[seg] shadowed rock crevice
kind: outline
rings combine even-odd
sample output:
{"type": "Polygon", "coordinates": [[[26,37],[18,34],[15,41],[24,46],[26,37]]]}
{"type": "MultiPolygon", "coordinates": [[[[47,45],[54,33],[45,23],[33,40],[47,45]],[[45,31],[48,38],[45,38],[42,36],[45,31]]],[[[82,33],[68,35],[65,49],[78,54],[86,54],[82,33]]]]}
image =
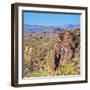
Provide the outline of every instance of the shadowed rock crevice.
{"type": "Polygon", "coordinates": [[[55,52],[54,61],[55,66],[54,70],[56,70],[58,68],[61,56],[60,53],[55,52]]]}

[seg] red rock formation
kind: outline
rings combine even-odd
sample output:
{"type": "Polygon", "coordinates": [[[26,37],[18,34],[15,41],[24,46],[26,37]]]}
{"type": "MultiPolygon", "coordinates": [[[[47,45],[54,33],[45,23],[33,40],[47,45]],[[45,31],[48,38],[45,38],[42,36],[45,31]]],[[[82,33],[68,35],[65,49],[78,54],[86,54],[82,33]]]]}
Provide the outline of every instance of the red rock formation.
{"type": "MultiPolygon", "coordinates": [[[[60,65],[61,64],[69,63],[73,60],[72,59],[74,56],[75,55],[78,57],[80,57],[79,54],[78,54],[79,55],[75,54],[76,47],[75,49],[76,42],[74,42],[78,40],[74,37],[74,36],[73,32],[68,31],[62,32],[57,35],[57,37],[55,37],[54,47],[52,53],[53,51],[53,57],[52,61],[53,59],[55,63],[54,64],[54,68],[55,66],[55,65],[58,61],[60,65]],[[56,62],[55,57],[58,57],[60,55],[59,59],[61,60],[56,59],[58,60],[56,62]]],[[[77,53],[80,53],[79,52],[80,48],[79,50],[78,48],[77,53]]],[[[78,44],[80,43],[79,41],[78,44]]]]}

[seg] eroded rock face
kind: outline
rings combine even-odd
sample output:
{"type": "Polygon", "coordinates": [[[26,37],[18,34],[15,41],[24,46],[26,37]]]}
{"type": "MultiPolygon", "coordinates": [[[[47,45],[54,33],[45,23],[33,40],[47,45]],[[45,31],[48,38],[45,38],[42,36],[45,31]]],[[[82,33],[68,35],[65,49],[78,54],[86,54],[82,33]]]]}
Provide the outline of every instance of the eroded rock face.
{"type": "MultiPolygon", "coordinates": [[[[76,46],[77,42],[75,44],[75,40],[76,42],[77,40],[73,34],[74,33],[68,32],[70,31],[66,31],[62,33],[60,33],[59,32],[58,37],[56,37],[54,47],[52,53],[53,51],[53,59],[51,60],[54,60],[54,70],[56,70],[57,69],[59,65],[61,65],[71,62],[72,58],[76,55],[79,59],[80,55],[79,57],[79,51],[80,49],[77,48],[77,50],[75,46],[76,46]]],[[[79,44],[81,42],[78,42],[78,46],[79,44]]]]}

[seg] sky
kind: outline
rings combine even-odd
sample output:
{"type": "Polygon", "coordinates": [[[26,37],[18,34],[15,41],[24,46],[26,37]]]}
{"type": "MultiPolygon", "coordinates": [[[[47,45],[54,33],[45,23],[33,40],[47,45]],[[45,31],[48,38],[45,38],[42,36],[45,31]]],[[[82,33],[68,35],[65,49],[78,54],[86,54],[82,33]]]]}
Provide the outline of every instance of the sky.
{"type": "Polygon", "coordinates": [[[62,14],[58,13],[60,14],[46,13],[41,13],[37,12],[39,13],[35,12],[30,12],[32,11],[28,12],[24,11],[23,13],[24,17],[24,24],[29,24],[30,25],[34,24],[43,25],[41,24],[48,25],[60,25],[73,24],[80,24],[80,15],[78,14],[62,14]]]}

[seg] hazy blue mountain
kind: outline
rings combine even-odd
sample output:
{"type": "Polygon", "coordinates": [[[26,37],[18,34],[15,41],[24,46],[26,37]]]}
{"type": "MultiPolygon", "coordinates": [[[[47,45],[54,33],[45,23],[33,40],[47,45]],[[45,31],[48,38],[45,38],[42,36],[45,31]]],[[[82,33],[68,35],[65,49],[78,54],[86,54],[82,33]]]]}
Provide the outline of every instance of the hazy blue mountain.
{"type": "Polygon", "coordinates": [[[40,32],[50,32],[48,31],[53,32],[61,31],[60,32],[67,30],[73,30],[79,28],[80,28],[80,24],[78,24],[74,25],[70,24],[60,26],[54,25],[56,26],[50,25],[31,25],[25,24],[24,27],[24,32],[27,33],[40,32]]]}
{"type": "Polygon", "coordinates": [[[54,29],[54,32],[61,32],[66,30],[61,27],[58,27],[54,29]]]}
{"type": "Polygon", "coordinates": [[[24,32],[29,33],[36,32],[40,32],[46,27],[43,25],[31,25],[25,24],[24,27],[24,32]]]}
{"type": "Polygon", "coordinates": [[[62,28],[64,29],[71,30],[75,29],[80,28],[80,24],[74,24],[76,25],[70,24],[66,24],[68,25],[63,25],[62,28]]]}

